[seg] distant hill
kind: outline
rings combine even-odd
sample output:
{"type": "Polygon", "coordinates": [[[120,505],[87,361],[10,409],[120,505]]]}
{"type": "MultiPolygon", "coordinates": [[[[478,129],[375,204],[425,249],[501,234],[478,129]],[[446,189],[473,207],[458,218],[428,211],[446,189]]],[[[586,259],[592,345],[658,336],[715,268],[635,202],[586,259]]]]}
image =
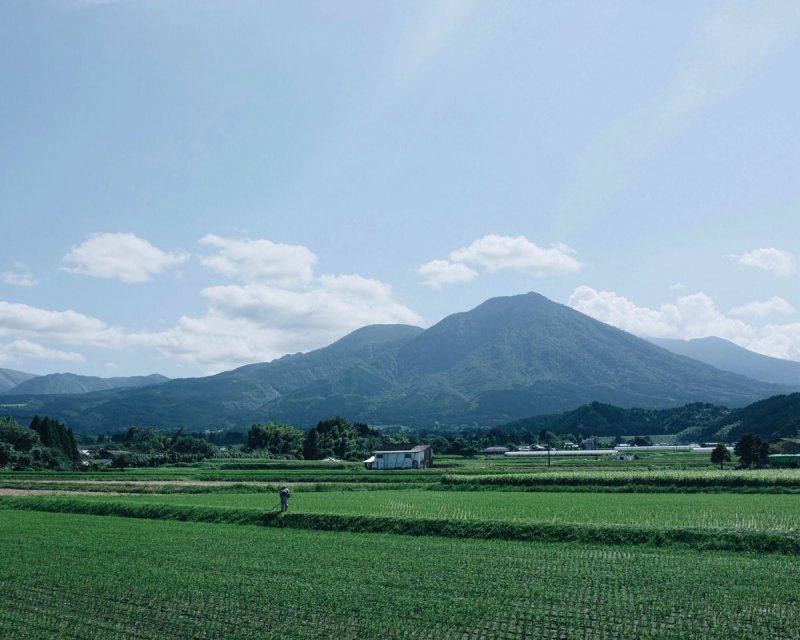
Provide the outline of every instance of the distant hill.
{"type": "Polygon", "coordinates": [[[169,380],[165,376],[154,374],[146,376],[120,377],[105,378],[79,375],[70,373],[57,373],[33,377],[22,381],[14,387],[7,390],[3,393],[18,395],[57,395],[80,394],[111,389],[130,388],[159,384],[169,380]]]}
{"type": "Polygon", "coordinates": [[[567,411],[594,401],[623,407],[668,408],[699,401],[736,408],[765,397],[797,390],[755,381],[670,352],[535,293],[489,300],[469,312],[453,314],[427,330],[404,325],[380,325],[365,327],[324,348],[309,353],[286,356],[270,363],[254,364],[205,378],[181,379],[141,388],[98,392],[76,396],[15,396],[16,403],[29,402],[20,412],[55,416],[81,432],[98,432],[138,425],[166,428],[248,428],[252,423],[273,420],[308,428],[325,417],[340,415],[369,424],[404,424],[418,428],[438,424],[494,426],[527,416],[567,411]]]}
{"type": "Polygon", "coordinates": [[[681,407],[664,409],[623,408],[596,402],[594,402],[571,411],[555,415],[533,417],[512,422],[501,427],[506,431],[540,431],[545,429],[557,433],[578,433],[595,436],[625,436],[667,434],[677,434],[689,429],[699,435],[705,429],[729,415],[732,411],[726,407],[703,403],[691,403],[681,407]]]}
{"type": "Polygon", "coordinates": [[[758,380],[771,383],[800,387],[800,362],[791,361],[767,356],[755,353],[718,337],[707,337],[698,339],[686,340],[655,338],[648,338],[650,342],[675,353],[695,359],[720,369],[740,374],[758,380]]]}
{"type": "Polygon", "coordinates": [[[743,435],[747,433],[752,433],[766,440],[775,440],[781,438],[790,438],[800,435],[800,392],[791,394],[775,396],[754,403],[734,411],[706,427],[703,435],[708,439],[713,440],[717,439],[735,442],[743,435]]]}
{"type": "Polygon", "coordinates": [[[21,383],[36,377],[36,375],[14,370],[0,368],[0,394],[15,387],[21,383]]]}

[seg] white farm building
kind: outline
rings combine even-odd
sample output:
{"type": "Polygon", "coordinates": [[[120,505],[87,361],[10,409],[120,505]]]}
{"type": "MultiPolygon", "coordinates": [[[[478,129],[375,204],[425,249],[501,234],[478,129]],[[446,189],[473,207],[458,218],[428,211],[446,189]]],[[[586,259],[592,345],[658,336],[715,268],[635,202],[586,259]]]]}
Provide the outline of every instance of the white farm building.
{"type": "Polygon", "coordinates": [[[381,449],[375,451],[373,455],[364,462],[366,469],[417,469],[430,468],[432,464],[432,450],[430,445],[393,444],[395,445],[382,445],[381,449]]]}

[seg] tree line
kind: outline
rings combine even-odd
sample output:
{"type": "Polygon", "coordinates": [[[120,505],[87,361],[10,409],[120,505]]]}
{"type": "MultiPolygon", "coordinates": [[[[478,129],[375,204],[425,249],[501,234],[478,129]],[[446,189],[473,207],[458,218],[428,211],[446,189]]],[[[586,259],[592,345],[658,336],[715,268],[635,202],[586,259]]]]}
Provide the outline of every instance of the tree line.
{"type": "Polygon", "coordinates": [[[80,463],[81,455],[77,448],[76,440],[72,430],[56,420],[47,417],[41,418],[37,415],[32,420],[28,428],[23,427],[8,417],[0,417],[0,467],[24,470],[39,470],[43,469],[60,470],[74,469],[80,463]]]}

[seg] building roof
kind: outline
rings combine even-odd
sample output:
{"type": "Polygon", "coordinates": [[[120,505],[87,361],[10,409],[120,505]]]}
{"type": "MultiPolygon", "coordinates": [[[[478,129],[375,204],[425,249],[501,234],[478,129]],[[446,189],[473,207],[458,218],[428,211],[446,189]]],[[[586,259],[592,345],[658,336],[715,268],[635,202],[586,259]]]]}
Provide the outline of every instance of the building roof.
{"type": "Polygon", "coordinates": [[[380,448],[376,449],[374,453],[414,453],[423,452],[431,446],[429,445],[414,445],[407,443],[402,444],[385,444],[380,446],[380,448]]]}

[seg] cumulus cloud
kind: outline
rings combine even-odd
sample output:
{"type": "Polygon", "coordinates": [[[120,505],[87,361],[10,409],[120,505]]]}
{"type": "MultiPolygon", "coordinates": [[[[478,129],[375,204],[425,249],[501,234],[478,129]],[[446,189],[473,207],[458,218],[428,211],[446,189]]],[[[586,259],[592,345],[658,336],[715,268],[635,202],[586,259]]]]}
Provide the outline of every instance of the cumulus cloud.
{"type": "Polygon", "coordinates": [[[73,311],[52,311],[26,305],[0,301],[0,336],[21,336],[39,338],[64,344],[107,346],[119,345],[123,336],[121,331],[108,325],[101,320],[73,311]]]}
{"type": "Polygon", "coordinates": [[[426,285],[439,289],[442,285],[470,281],[478,277],[478,273],[470,265],[494,272],[501,270],[511,270],[532,273],[538,276],[556,275],[577,271],[582,266],[574,257],[575,251],[569,246],[559,243],[547,248],[540,247],[523,236],[513,237],[490,234],[477,239],[468,246],[456,250],[450,253],[447,260],[433,260],[421,266],[418,271],[426,285]]]}
{"type": "Polygon", "coordinates": [[[356,329],[369,324],[421,324],[421,317],[395,300],[390,286],[381,282],[356,275],[323,276],[313,288],[303,291],[293,291],[263,284],[214,286],[204,289],[201,294],[209,301],[209,311],[201,318],[182,317],[174,328],[164,332],[131,336],[130,341],[155,347],[171,356],[213,372],[233,368],[247,363],[268,361],[287,353],[310,350],[322,347],[356,329]]]}
{"type": "Polygon", "coordinates": [[[450,254],[450,259],[455,262],[469,263],[484,267],[491,271],[506,269],[532,272],[538,275],[545,275],[567,273],[577,271],[581,265],[573,256],[575,252],[568,246],[560,243],[548,248],[541,248],[523,236],[513,237],[494,235],[487,235],[475,241],[469,246],[456,250],[450,254]]]}
{"type": "Polygon", "coordinates": [[[797,267],[796,257],[790,252],[774,248],[760,248],[738,255],[732,256],[732,259],[742,266],[760,269],[781,277],[786,277],[796,273],[797,267]]]}
{"type": "Polygon", "coordinates": [[[392,289],[387,283],[355,274],[326,274],[315,278],[313,270],[317,257],[306,247],[275,243],[265,239],[231,239],[207,234],[200,242],[217,250],[216,254],[203,259],[201,263],[215,273],[243,281],[238,284],[221,284],[204,288],[200,293],[208,305],[205,315],[198,317],[182,317],[172,329],[160,332],[132,334],[126,338],[132,344],[151,346],[171,357],[213,373],[254,362],[268,361],[288,353],[311,350],[325,346],[349,332],[368,324],[422,324],[420,316],[396,300],[392,289]]]}
{"type": "MultiPolygon", "coordinates": [[[[655,309],[639,306],[630,300],[613,292],[595,290],[585,285],[575,289],[568,302],[569,306],[595,318],[641,337],[655,337],[688,339],[712,336],[721,337],[752,351],[779,358],[800,360],[800,323],[770,324],[758,327],[738,319],[730,318],[718,310],[710,297],[702,292],[679,298],[672,304],[664,304],[655,309]]],[[[761,307],[749,305],[754,309],[788,309],[792,306],[778,298],[773,298],[761,307]]]]}
{"type": "Polygon", "coordinates": [[[592,317],[642,337],[695,338],[716,336],[735,341],[750,340],[755,337],[755,330],[743,321],[728,318],[716,308],[712,299],[704,293],[698,293],[678,298],[674,304],[663,304],[657,309],[641,307],[625,297],[609,291],[597,291],[585,285],[575,289],[568,301],[569,306],[592,317]]]}
{"type": "Polygon", "coordinates": [[[759,353],[776,357],[795,360],[800,360],[800,322],[781,325],[772,324],[764,326],[759,337],[753,340],[746,347],[759,353]]]}
{"type": "Polygon", "coordinates": [[[151,280],[153,276],[188,260],[189,253],[170,253],[162,251],[143,239],[131,233],[98,233],[92,235],[80,245],[74,248],[64,257],[62,271],[100,278],[113,279],[128,283],[138,283],[151,280]]]}
{"type": "Polygon", "coordinates": [[[249,282],[261,282],[284,286],[292,286],[310,282],[313,277],[313,270],[318,258],[305,246],[275,243],[265,239],[232,239],[209,234],[202,238],[200,242],[218,250],[217,254],[201,258],[201,264],[219,274],[249,282]]]}
{"type": "Polygon", "coordinates": [[[775,296],[765,301],[755,301],[739,307],[732,309],[730,313],[737,316],[748,316],[756,318],[763,318],[772,315],[788,315],[795,312],[794,307],[784,299],[780,297],[775,296]]]}
{"type": "Polygon", "coordinates": [[[439,289],[444,285],[468,282],[477,278],[479,273],[462,263],[454,263],[447,260],[433,260],[419,267],[418,274],[423,277],[423,284],[439,289]]]}
{"type": "Polygon", "coordinates": [[[12,363],[20,361],[24,359],[39,359],[72,362],[84,362],[85,358],[79,353],[51,349],[37,343],[23,339],[19,339],[7,344],[0,344],[0,362],[12,363]]]}

